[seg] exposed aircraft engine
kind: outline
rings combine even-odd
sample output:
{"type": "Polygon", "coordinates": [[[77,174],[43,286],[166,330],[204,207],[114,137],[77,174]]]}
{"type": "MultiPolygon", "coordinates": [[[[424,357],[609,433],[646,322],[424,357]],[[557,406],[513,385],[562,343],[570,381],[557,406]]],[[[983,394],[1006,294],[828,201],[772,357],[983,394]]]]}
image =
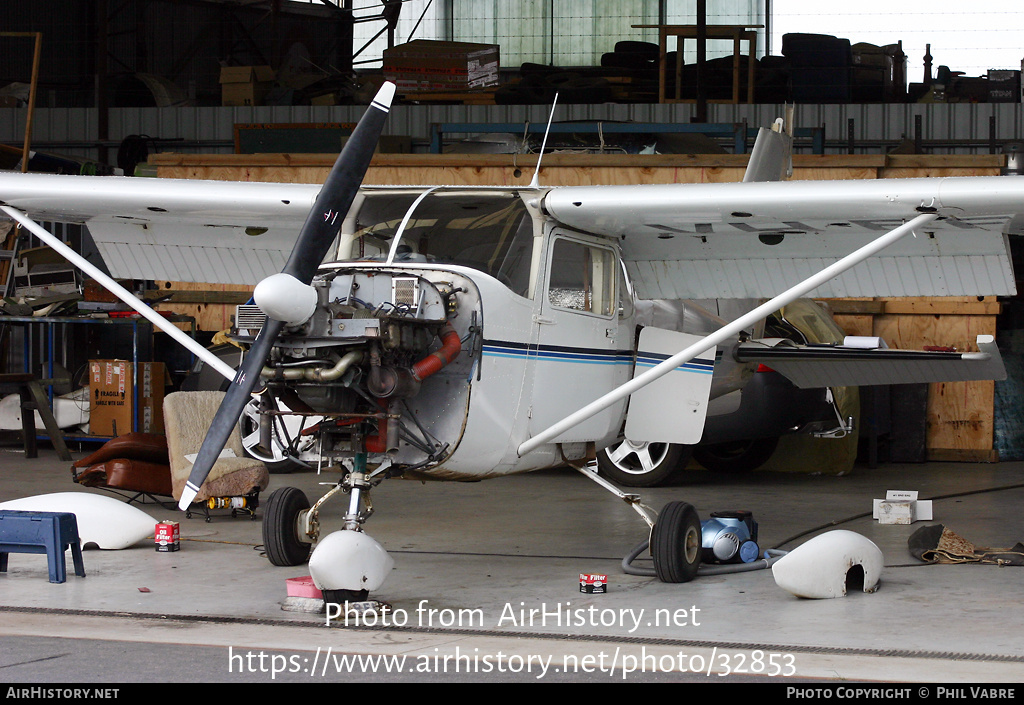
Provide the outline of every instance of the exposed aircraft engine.
{"type": "MultiPolygon", "coordinates": [[[[435,458],[437,447],[423,433],[401,433],[403,413],[413,429],[430,425],[419,420],[406,402],[419,394],[424,381],[458,358],[463,343],[451,320],[459,310],[458,292],[465,291],[453,282],[434,282],[424,276],[394,271],[338,269],[315,276],[311,286],[318,299],[311,315],[303,321],[286,325],[261,371],[261,378],[272,394],[260,402],[260,427],[266,435],[259,444],[267,449],[274,443],[291,448],[290,456],[299,458],[316,437],[316,456],[309,454],[308,459],[333,463],[357,452],[384,453],[397,451],[402,440],[420,451],[419,460],[435,458]],[[280,415],[305,417],[300,424],[273,423],[280,415]]],[[[244,343],[252,341],[266,317],[258,306],[248,305],[237,308],[235,338],[244,343]]],[[[417,465],[417,458],[408,457],[406,461],[417,465]]]]}

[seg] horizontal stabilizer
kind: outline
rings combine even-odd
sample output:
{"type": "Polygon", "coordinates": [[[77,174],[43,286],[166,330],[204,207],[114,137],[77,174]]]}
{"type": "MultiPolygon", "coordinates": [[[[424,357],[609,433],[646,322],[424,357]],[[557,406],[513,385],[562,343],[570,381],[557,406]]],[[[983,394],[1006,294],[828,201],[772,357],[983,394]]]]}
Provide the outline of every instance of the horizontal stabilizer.
{"type": "Polygon", "coordinates": [[[977,340],[979,352],[955,352],[871,349],[841,346],[800,346],[787,341],[751,341],[740,345],[737,351],[738,361],[763,364],[780,373],[801,388],[884,385],[917,383],[1005,379],[1007,375],[1000,354],[992,336],[981,335],[977,340]]]}

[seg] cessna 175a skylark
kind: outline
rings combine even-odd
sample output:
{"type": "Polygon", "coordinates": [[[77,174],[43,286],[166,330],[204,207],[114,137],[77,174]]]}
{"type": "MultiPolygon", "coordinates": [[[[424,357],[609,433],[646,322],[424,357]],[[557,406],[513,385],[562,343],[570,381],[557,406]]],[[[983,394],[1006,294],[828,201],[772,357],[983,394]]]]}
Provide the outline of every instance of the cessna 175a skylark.
{"type": "MultiPolygon", "coordinates": [[[[763,361],[802,387],[999,378],[1003,367],[992,338],[979,338],[979,352],[957,354],[783,345],[749,337],[756,322],[813,289],[818,296],[1009,295],[1015,290],[1007,237],[1024,205],[1024,179],[1013,177],[817,182],[779,181],[791,141],[785,131],[761,131],[744,183],[544,188],[535,179],[529,187],[361,187],[395,89],[386,83],[350,138],[323,186],[130,178],[11,174],[0,176],[1,210],[72,259],[76,256],[34,221],[86,223],[113,277],[252,283],[258,321],[236,321],[240,339],[250,346],[237,372],[214,356],[206,360],[232,381],[195,464],[179,507],[188,508],[245,408],[254,410],[268,441],[311,463],[343,469],[343,479],[328,494],[349,494],[344,529],[319,537],[318,508],[292,487],[276,491],[265,504],[264,539],[271,562],[290,566],[307,560],[316,585],[332,596],[377,590],[392,564],[384,549],[364,532],[370,488],[395,475],[443,480],[476,480],[570,464],[633,505],[651,529],[651,551],[658,578],[674,583],[692,579],[700,560],[700,525],[692,506],[673,502],[654,518],[638,500],[598,476],[589,463],[596,451],[620,440],[690,444],[700,439],[709,398],[736,388],[748,366],[763,361]],[[637,323],[635,299],[760,298],[781,292],[766,303],[704,338],[637,323]],[[337,260],[321,263],[335,243],[337,260]]],[[[128,302],[133,297],[84,261],[81,266],[128,302]]],[[[158,326],[161,317],[138,306],[158,326]]]]}

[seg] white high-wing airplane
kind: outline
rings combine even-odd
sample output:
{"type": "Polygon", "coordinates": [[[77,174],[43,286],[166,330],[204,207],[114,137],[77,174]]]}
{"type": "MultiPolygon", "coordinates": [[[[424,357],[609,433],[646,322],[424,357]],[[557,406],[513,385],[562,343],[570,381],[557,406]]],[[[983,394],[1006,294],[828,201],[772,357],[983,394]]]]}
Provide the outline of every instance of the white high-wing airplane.
{"type": "MultiPolygon", "coordinates": [[[[265,421],[262,428],[292,454],[345,471],[334,490],[350,494],[344,529],[319,538],[318,508],[292,487],[276,491],[266,502],[263,537],[272,563],[289,566],[305,561],[325,595],[350,597],[381,586],[391,559],[363,530],[369,489],[390,476],[475,480],[570,464],[633,505],[651,528],[651,549],[658,578],[675,583],[693,578],[700,560],[700,524],[691,506],[672,502],[657,518],[586,465],[597,450],[621,440],[691,444],[700,440],[709,398],[735,389],[745,367],[763,361],[804,387],[940,380],[993,379],[1006,375],[992,339],[979,337],[979,352],[950,354],[834,347],[809,348],[751,339],[748,331],[769,313],[814,289],[816,296],[1011,295],[1015,290],[1007,237],[1024,205],[1024,178],[998,177],[826,182],[779,182],[790,139],[783,131],[762,131],[744,183],[573,187],[470,187],[395,188],[359,186],[394,94],[386,83],[347,144],[324,186],[20,174],[0,174],[0,208],[73,260],[77,257],[35,221],[86,223],[113,277],[244,283],[256,282],[257,320],[235,322],[249,350],[238,372],[200,349],[195,351],[232,381],[179,505],[187,509],[246,405],[265,421]],[[755,298],[779,294],[769,301],[704,338],[650,326],[638,330],[635,299],[755,298]],[[293,426],[275,422],[284,411],[314,420],[293,426]],[[272,393],[252,398],[258,383],[272,393]],[[321,264],[333,245],[338,259],[321,264]]],[[[127,301],[137,302],[94,268],[85,269],[127,301]]]]}

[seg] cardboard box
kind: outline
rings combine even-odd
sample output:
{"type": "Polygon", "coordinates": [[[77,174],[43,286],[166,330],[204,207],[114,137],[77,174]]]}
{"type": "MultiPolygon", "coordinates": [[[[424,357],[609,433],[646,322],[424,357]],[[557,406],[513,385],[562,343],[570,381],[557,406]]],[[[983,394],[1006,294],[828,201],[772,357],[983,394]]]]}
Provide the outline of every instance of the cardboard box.
{"type": "Polygon", "coordinates": [[[918,491],[910,491],[888,490],[885,499],[874,499],[873,504],[873,518],[881,524],[895,524],[908,525],[920,520],[933,520],[932,500],[918,500],[918,491]]]}
{"type": "Polygon", "coordinates": [[[122,360],[93,360],[89,362],[90,414],[90,434],[95,435],[116,437],[136,430],[133,425],[138,407],[138,432],[163,433],[163,415],[162,406],[165,388],[171,382],[165,364],[157,362],[139,363],[138,386],[138,399],[133,384],[134,371],[132,363],[122,360]]]}
{"type": "Polygon", "coordinates": [[[233,66],[221,68],[220,79],[223,106],[242,106],[261,105],[266,92],[272,87],[274,79],[274,71],[268,66],[233,66]]]}
{"type": "Polygon", "coordinates": [[[408,92],[446,90],[459,91],[498,86],[499,52],[498,45],[427,40],[416,40],[383,51],[383,70],[386,79],[395,82],[400,93],[408,92]]]}
{"type": "Polygon", "coordinates": [[[997,103],[1016,103],[1021,102],[1021,72],[1017,70],[996,70],[990,69],[987,74],[988,82],[988,102],[997,103]]]}

